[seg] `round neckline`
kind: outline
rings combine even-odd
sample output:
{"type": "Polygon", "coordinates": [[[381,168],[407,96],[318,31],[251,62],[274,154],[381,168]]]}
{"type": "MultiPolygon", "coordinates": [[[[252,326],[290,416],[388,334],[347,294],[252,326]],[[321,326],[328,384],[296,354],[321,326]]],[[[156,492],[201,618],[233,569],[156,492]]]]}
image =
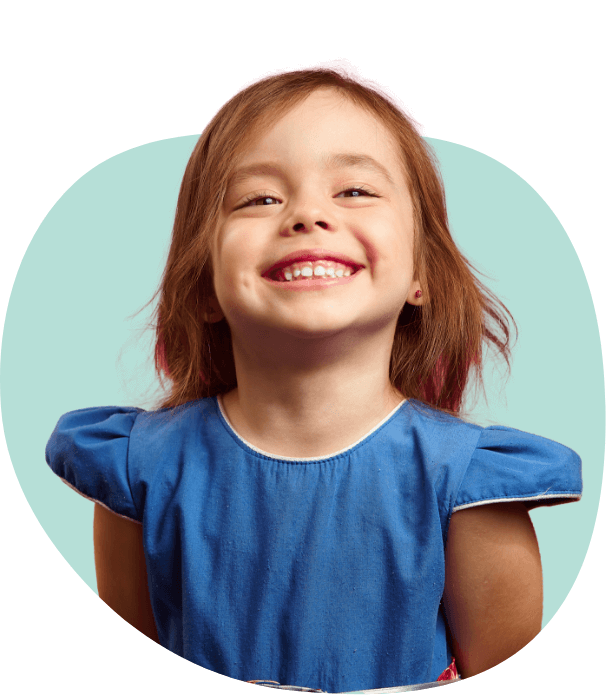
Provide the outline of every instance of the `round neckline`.
{"type": "Polygon", "coordinates": [[[398,413],[403,406],[409,402],[409,399],[404,399],[398,404],[376,425],[372,429],[351,445],[332,453],[326,455],[310,457],[299,457],[279,456],[263,450],[249,442],[240,435],[233,426],[229,419],[223,406],[221,395],[219,394],[214,397],[219,415],[228,431],[241,445],[255,453],[272,460],[280,461],[310,463],[328,460],[342,455],[356,448],[369,439],[381,428],[398,413]]]}

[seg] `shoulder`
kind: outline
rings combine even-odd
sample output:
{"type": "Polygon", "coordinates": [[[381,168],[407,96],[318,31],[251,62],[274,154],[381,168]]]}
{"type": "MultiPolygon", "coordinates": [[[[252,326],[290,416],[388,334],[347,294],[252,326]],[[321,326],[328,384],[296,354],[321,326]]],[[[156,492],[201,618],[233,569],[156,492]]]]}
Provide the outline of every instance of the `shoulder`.
{"type": "Polygon", "coordinates": [[[454,511],[491,501],[523,501],[530,508],[541,505],[556,504],[580,499],[582,491],[581,460],[577,453],[565,445],[535,434],[504,426],[492,426],[482,429],[473,455],[468,466],[454,505],[454,511]]]}
{"type": "Polygon", "coordinates": [[[114,430],[118,433],[133,427],[134,421],[139,414],[144,412],[142,408],[115,406],[99,406],[79,409],[65,413],[59,419],[54,432],[75,431],[81,429],[94,428],[114,430]]]}
{"type": "Polygon", "coordinates": [[[120,515],[139,521],[138,512],[131,493],[128,469],[128,456],[131,433],[137,418],[143,413],[142,409],[110,406],[82,409],[68,412],[60,418],[46,446],[45,456],[48,466],[59,478],[86,498],[96,501],[120,515]]]}

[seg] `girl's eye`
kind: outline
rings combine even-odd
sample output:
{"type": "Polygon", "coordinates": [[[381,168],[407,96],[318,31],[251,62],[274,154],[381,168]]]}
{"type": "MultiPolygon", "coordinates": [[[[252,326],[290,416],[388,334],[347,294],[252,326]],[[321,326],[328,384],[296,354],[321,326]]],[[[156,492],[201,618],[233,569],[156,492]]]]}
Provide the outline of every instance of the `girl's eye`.
{"type": "MultiPolygon", "coordinates": [[[[370,189],[363,186],[356,186],[353,188],[349,188],[345,191],[340,191],[342,192],[338,194],[345,193],[364,193],[375,198],[380,197],[375,193],[373,193],[370,189]]],[[[360,198],[361,196],[356,195],[354,198],[360,198]]]]}
{"type": "MultiPolygon", "coordinates": [[[[268,193],[262,193],[260,196],[253,192],[253,195],[248,197],[242,204],[240,207],[250,207],[252,202],[256,208],[259,201],[274,200],[279,200],[268,193]]],[[[358,186],[345,190],[340,193],[360,193],[376,198],[380,197],[375,193],[373,193],[370,189],[363,186],[358,186]]],[[[361,195],[355,195],[354,198],[361,198],[361,195]]],[[[262,202],[260,207],[265,207],[262,202]]]]}
{"type": "Polygon", "coordinates": [[[240,207],[250,206],[251,203],[257,204],[260,200],[278,200],[271,195],[265,194],[260,196],[256,195],[253,195],[249,197],[244,201],[240,207]]]}

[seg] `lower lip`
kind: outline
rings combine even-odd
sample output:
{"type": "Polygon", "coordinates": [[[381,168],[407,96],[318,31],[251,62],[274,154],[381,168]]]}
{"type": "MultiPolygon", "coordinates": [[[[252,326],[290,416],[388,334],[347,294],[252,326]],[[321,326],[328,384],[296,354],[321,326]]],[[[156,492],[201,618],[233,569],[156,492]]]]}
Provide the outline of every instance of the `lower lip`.
{"type": "Polygon", "coordinates": [[[305,291],[320,290],[346,284],[351,282],[360,274],[361,270],[349,276],[338,278],[316,277],[306,280],[276,281],[269,278],[263,278],[269,283],[277,288],[292,291],[305,291]]]}

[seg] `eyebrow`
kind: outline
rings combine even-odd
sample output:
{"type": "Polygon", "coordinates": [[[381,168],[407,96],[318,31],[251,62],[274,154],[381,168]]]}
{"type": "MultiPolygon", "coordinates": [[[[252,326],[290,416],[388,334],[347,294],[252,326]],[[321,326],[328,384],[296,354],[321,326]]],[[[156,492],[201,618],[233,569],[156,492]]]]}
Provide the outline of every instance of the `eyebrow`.
{"type": "MultiPolygon", "coordinates": [[[[380,175],[388,181],[391,185],[395,185],[394,181],[386,167],[372,157],[368,155],[356,153],[336,153],[328,156],[324,158],[324,166],[328,169],[339,169],[356,167],[363,168],[376,173],[380,175]]],[[[229,185],[233,186],[253,176],[282,176],[283,172],[279,165],[268,162],[252,164],[235,170],[229,178],[229,185]]]]}

